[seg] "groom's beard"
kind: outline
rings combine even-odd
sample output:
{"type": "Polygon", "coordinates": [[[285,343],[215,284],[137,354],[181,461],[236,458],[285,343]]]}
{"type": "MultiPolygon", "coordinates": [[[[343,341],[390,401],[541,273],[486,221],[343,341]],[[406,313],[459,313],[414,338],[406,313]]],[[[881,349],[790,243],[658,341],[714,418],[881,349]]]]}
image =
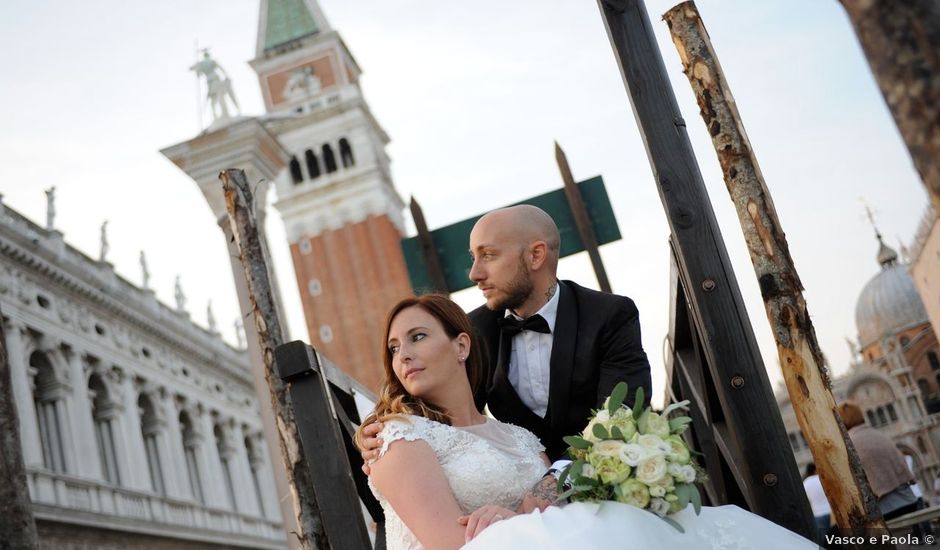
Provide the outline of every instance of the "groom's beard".
{"type": "Polygon", "coordinates": [[[534,285],[531,279],[530,274],[525,264],[524,255],[520,255],[518,269],[508,284],[506,290],[506,297],[494,304],[491,309],[495,311],[506,309],[514,310],[523,304],[530,296],[534,290],[534,285]]]}

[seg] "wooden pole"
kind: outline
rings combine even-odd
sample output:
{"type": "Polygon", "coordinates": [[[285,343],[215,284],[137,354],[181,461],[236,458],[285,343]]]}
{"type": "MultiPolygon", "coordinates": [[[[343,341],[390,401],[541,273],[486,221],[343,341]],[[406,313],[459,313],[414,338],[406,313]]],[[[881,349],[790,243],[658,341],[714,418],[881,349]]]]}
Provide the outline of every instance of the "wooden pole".
{"type": "Polygon", "coordinates": [[[815,538],[815,525],[802,485],[746,309],[677,104],[643,0],[597,0],[633,108],[671,231],[680,277],[684,281],[694,323],[700,336],[701,353],[714,383],[724,425],[714,436],[723,448],[744,448],[731,472],[739,486],[745,488],[746,505],[751,511],[804,536],[815,538]]]}
{"type": "Polygon", "coordinates": [[[555,157],[563,180],[565,195],[570,206],[578,233],[585,248],[589,255],[600,289],[605,292],[611,293],[611,287],[599,253],[597,239],[589,216],[580,192],[574,180],[565,153],[555,141],[555,157]]]}
{"type": "Polygon", "coordinates": [[[686,74],[698,101],[700,112],[711,137],[722,169],[726,185],[736,209],[762,293],[766,311],[775,339],[785,381],[801,429],[809,445],[837,524],[844,529],[886,528],[854,448],[837,411],[823,357],[802,292],[803,288],[789,251],[786,238],[726,80],[699,13],[692,0],[677,5],[664,14],[686,74]]]}
{"type": "Polygon", "coordinates": [[[910,153],[914,164],[931,198],[935,212],[940,213],[940,4],[934,0],[840,0],[850,18],[873,73],[910,153]]]}
{"type": "Polygon", "coordinates": [[[12,389],[11,372],[7,354],[3,324],[0,322],[0,480],[4,480],[0,487],[0,548],[18,548],[30,549],[39,547],[38,535],[32,512],[20,440],[18,417],[12,389]]]}
{"type": "Polygon", "coordinates": [[[228,169],[220,173],[231,229],[246,276],[250,301],[264,364],[264,375],[267,382],[278,429],[282,458],[285,462],[300,533],[295,533],[305,549],[330,549],[325,532],[312,479],[307,467],[299,436],[290,395],[275,369],[275,348],[285,342],[272,290],[271,277],[259,234],[253,195],[243,170],[228,169]]]}
{"type": "Polygon", "coordinates": [[[410,203],[410,209],[417,233],[430,280],[434,291],[449,294],[449,291],[437,251],[430,232],[427,226],[421,207],[414,197],[412,196],[410,203]]]}

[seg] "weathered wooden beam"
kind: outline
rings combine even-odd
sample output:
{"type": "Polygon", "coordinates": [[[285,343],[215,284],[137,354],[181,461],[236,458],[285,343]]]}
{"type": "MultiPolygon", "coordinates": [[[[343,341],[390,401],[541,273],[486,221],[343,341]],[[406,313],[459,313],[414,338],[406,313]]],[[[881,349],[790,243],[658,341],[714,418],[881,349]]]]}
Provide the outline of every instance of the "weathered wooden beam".
{"type": "Polygon", "coordinates": [[[663,17],[669,28],[718,157],[728,191],[735,206],[762,295],[766,312],[775,340],[783,374],[796,417],[810,448],[837,524],[844,529],[885,528],[877,503],[868,483],[857,454],[837,411],[823,357],[802,292],[803,288],[790,253],[784,232],[728,84],[694,1],[686,1],[665,12],[663,17]]]}
{"type": "Polygon", "coordinates": [[[307,470],[319,494],[324,497],[317,501],[331,550],[365,550],[371,547],[365,526],[355,476],[361,474],[361,457],[353,444],[352,439],[346,432],[349,420],[343,409],[333,396],[328,379],[314,349],[299,340],[277,347],[276,354],[278,373],[283,382],[288,384],[307,470]],[[350,457],[359,460],[355,469],[351,468],[350,457]]]}
{"type": "Polygon", "coordinates": [[[0,547],[31,549],[39,547],[37,529],[32,512],[21,445],[19,424],[16,405],[12,391],[12,378],[10,365],[8,359],[3,323],[0,323],[0,480],[4,481],[0,485],[0,547]]]}
{"type": "Polygon", "coordinates": [[[607,29],[650,161],[653,174],[670,226],[678,264],[687,292],[704,357],[726,422],[727,438],[740,443],[746,450],[734,466],[739,473],[750,510],[804,536],[815,538],[814,519],[803,495],[802,484],[734,273],[691,146],[644,4],[641,0],[598,0],[607,29]]]}
{"type": "Polygon", "coordinates": [[[409,206],[416,229],[422,252],[428,272],[429,279],[434,288],[432,290],[442,293],[449,294],[449,290],[446,281],[437,250],[434,244],[433,238],[424,218],[422,209],[416,199],[412,196],[409,206]]]}
{"type": "Polygon", "coordinates": [[[582,243],[588,253],[601,291],[611,293],[611,287],[598,248],[598,242],[582,196],[575,182],[565,153],[555,141],[555,157],[563,180],[565,196],[571,209],[577,230],[582,243]]]}
{"type": "Polygon", "coordinates": [[[930,195],[935,211],[940,213],[940,3],[934,0],[840,0],[852,23],[875,78],[909,151],[915,166],[930,195]]]}
{"type": "Polygon", "coordinates": [[[301,445],[290,395],[275,369],[275,349],[284,342],[283,330],[277,312],[267,260],[261,241],[252,191],[243,170],[227,169],[220,173],[227,209],[233,235],[246,276],[251,306],[265,368],[264,375],[269,388],[272,406],[277,422],[282,459],[285,463],[300,532],[295,534],[305,549],[330,549],[330,544],[326,536],[314,486],[301,445]]]}

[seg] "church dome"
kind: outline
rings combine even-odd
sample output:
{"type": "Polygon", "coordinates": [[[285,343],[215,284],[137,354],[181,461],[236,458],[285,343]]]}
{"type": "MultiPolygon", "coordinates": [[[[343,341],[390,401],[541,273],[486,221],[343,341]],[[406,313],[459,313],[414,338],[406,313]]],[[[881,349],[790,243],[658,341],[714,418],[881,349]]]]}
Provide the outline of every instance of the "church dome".
{"type": "Polygon", "coordinates": [[[886,335],[893,335],[910,328],[928,322],[928,317],[922,301],[906,265],[897,263],[897,253],[882,242],[879,234],[880,247],[877,259],[882,267],[881,271],[866,284],[859,296],[856,307],[855,315],[859,341],[863,349],[878,342],[886,335]]]}

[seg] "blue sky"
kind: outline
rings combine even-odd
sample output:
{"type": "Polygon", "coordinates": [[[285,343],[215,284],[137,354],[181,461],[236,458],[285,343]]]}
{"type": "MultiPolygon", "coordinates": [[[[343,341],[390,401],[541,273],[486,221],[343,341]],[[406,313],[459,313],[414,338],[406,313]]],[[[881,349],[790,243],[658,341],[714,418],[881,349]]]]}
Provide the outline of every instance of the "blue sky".
{"type": "MultiPolygon", "coordinates": [[[[603,174],[624,239],[601,249],[615,291],[633,297],[640,307],[645,344],[654,364],[654,391],[662,392],[661,355],[668,319],[668,228],[637,127],[596,4],[571,0],[520,2],[351,1],[323,0],[322,8],[363,69],[362,87],[374,113],[393,140],[389,148],[396,185],[405,200],[414,194],[433,228],[561,186],[553,156],[553,139],[565,149],[577,180],[603,174]]],[[[255,56],[258,0],[216,0],[151,2],[16,0],[0,4],[0,32],[7,53],[0,61],[0,191],[6,204],[37,221],[45,220],[44,188],[57,185],[57,224],[68,242],[97,257],[99,223],[109,218],[110,256],[119,274],[139,282],[138,250],[146,249],[158,297],[173,304],[173,278],[180,273],[194,319],[205,324],[205,302],[210,299],[227,338],[238,308],[220,232],[195,184],[159,154],[160,148],[191,138],[200,130],[197,84],[188,67],[195,61],[196,47],[208,46],[231,77],[244,114],[260,114],[263,108],[256,77],[246,62],[255,56]]],[[[876,244],[859,197],[875,206],[881,231],[892,246],[911,240],[926,203],[926,195],[871,75],[846,16],[837,1],[702,1],[698,4],[731,87],[786,232],[823,350],[838,373],[849,364],[845,337],[855,337],[854,303],[865,282],[877,273],[876,244]]],[[[775,349],[736,217],[691,92],[661,16],[672,1],[648,1],[647,7],[772,380],[779,378],[775,349]]],[[[278,273],[288,300],[292,336],[306,338],[279,216],[272,213],[269,223],[278,273]]],[[[586,256],[562,261],[560,276],[595,285],[586,256]]],[[[467,308],[483,301],[472,288],[455,296],[467,308]]]]}

